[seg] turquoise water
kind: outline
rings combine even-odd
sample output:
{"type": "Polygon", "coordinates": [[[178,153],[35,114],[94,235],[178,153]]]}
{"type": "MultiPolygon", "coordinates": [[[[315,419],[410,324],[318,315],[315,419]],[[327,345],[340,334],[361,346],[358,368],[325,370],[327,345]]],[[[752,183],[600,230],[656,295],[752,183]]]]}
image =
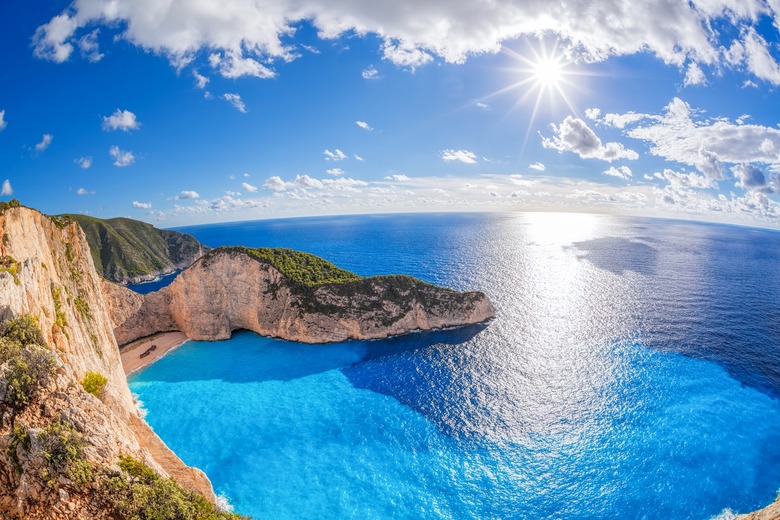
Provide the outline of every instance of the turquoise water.
{"type": "Polygon", "coordinates": [[[518,215],[504,217],[465,215],[297,220],[235,225],[231,234],[219,226],[196,228],[196,236],[209,245],[209,232],[236,243],[278,245],[311,250],[365,275],[402,264],[402,271],[442,284],[486,290],[497,306],[498,318],[484,327],[414,334],[385,341],[303,346],[238,331],[229,342],[189,342],[129,381],[148,413],[147,421],[187,463],[200,467],[238,512],[258,518],[709,518],[727,509],[747,512],[771,501],[780,485],[780,402],[777,398],[778,340],[775,308],[779,290],[773,276],[780,248],[779,234],[726,227],[588,216],[518,215]],[[389,252],[383,243],[400,244],[389,252]]]}

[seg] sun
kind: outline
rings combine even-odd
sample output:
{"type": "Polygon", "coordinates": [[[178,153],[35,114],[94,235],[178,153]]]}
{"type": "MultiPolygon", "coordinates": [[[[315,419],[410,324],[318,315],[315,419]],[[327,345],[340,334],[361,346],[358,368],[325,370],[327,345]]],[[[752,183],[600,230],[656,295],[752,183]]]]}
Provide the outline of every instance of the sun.
{"type": "Polygon", "coordinates": [[[510,65],[504,68],[505,73],[510,79],[510,84],[493,93],[489,97],[511,93],[519,93],[514,108],[524,105],[530,105],[532,110],[529,118],[525,141],[527,141],[539,112],[545,107],[551,112],[558,111],[562,102],[572,113],[578,113],[571,100],[572,91],[580,89],[582,81],[574,81],[576,77],[585,75],[565,54],[557,41],[552,43],[548,41],[529,42],[523,54],[508,48],[503,49],[510,59],[510,65]]]}
{"type": "Polygon", "coordinates": [[[531,72],[530,76],[540,89],[553,89],[560,90],[560,86],[561,82],[564,78],[565,70],[564,64],[558,56],[542,57],[531,65],[531,72]]]}

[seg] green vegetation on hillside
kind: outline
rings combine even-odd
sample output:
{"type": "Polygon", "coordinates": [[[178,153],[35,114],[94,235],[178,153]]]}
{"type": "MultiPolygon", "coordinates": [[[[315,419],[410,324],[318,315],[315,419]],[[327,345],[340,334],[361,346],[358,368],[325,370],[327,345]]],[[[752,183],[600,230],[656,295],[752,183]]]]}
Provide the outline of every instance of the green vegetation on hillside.
{"type": "Polygon", "coordinates": [[[126,282],[133,278],[163,274],[188,265],[198,258],[202,246],[190,235],[168,230],[160,230],[147,223],[125,218],[116,218],[104,220],[83,215],[66,215],[80,224],[87,237],[96,270],[107,279],[119,282],[126,282]]]}
{"type": "Polygon", "coordinates": [[[87,372],[81,382],[82,386],[86,392],[91,394],[99,398],[101,395],[108,380],[106,377],[99,373],[93,372],[87,372]]]}
{"type": "Polygon", "coordinates": [[[251,248],[237,246],[218,248],[212,252],[234,252],[244,254],[260,262],[269,264],[278,270],[288,279],[296,284],[310,287],[325,284],[359,280],[360,276],[340,268],[325,260],[312,254],[281,248],[251,248]]]}
{"type": "Polygon", "coordinates": [[[171,478],[162,478],[146,465],[128,456],[121,456],[118,464],[122,471],[107,478],[102,486],[103,495],[116,510],[120,518],[136,520],[156,519],[185,520],[238,520],[246,517],[222,511],[206,500],[203,496],[184,489],[171,478]]]}
{"type": "Polygon", "coordinates": [[[0,326],[0,365],[4,365],[3,377],[6,381],[6,392],[3,401],[15,411],[22,410],[32,401],[39,389],[44,386],[52,375],[56,365],[54,357],[47,349],[37,321],[33,316],[24,314],[4,321],[0,326]]]}

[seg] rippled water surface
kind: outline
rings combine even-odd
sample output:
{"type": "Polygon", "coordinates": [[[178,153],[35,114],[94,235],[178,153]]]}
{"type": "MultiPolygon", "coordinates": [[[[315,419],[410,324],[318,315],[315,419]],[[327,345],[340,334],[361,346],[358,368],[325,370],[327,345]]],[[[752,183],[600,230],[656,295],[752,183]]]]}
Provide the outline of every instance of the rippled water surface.
{"type": "Polygon", "coordinates": [[[771,502],[780,486],[780,287],[780,234],[768,231],[670,221],[560,214],[410,215],[315,218],[213,225],[185,229],[207,245],[236,244],[306,249],[362,275],[401,272],[450,287],[485,290],[496,306],[497,318],[485,327],[416,334],[385,341],[302,346],[240,331],[229,342],[190,342],[131,379],[131,387],[144,403],[150,424],[186,462],[202,468],[238,512],[261,518],[709,518],[728,508],[744,512],[771,502]]]}

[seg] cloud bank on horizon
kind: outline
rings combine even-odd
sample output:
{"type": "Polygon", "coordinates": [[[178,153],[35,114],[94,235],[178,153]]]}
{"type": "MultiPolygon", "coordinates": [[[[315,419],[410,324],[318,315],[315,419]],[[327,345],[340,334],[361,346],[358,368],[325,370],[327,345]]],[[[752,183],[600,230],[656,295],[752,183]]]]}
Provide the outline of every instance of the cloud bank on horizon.
{"type": "MultiPolygon", "coordinates": [[[[486,142],[482,133],[464,126],[441,128],[448,142],[425,136],[389,149],[388,139],[400,142],[421,123],[395,113],[352,109],[357,101],[338,97],[343,79],[331,63],[319,65],[336,86],[311,104],[317,107],[340,103],[344,129],[337,139],[308,142],[291,128],[276,133],[311,147],[310,158],[287,168],[252,155],[237,134],[232,143],[263,181],[252,184],[234,180],[218,186],[210,172],[184,173],[154,203],[141,193],[129,195],[124,206],[173,223],[290,214],[417,209],[556,209],[617,211],[650,214],[688,214],[710,218],[780,225],[780,113],[774,107],[758,115],[755,97],[771,98],[780,82],[780,0],[590,0],[472,1],[383,2],[292,0],[206,0],[161,3],[150,0],[76,0],[64,10],[42,17],[33,34],[19,35],[31,43],[34,58],[62,67],[80,62],[97,69],[129,47],[165,58],[204,100],[220,99],[236,117],[266,123],[269,111],[252,92],[271,80],[287,90],[286,70],[301,62],[315,64],[332,54],[353,56],[349,73],[366,84],[368,105],[400,102],[380,86],[393,80],[450,103],[449,110],[419,116],[431,129],[450,112],[466,112],[476,128],[488,117],[500,128],[508,113],[496,109],[509,87],[490,89],[468,99],[463,93],[474,62],[519,53],[527,66],[510,87],[524,94],[508,111],[523,110],[524,140],[486,142]],[[624,89],[633,76],[637,82],[619,96],[571,95],[590,79],[589,69],[613,61],[612,78],[599,71],[602,86],[613,80],[624,89]],[[655,94],[639,83],[660,73],[667,79],[667,88],[655,94]],[[569,110],[544,111],[542,99],[562,99],[569,110]],[[438,73],[456,77],[436,82],[422,80],[438,73]],[[739,96],[720,96],[728,81],[739,96]],[[550,56],[535,49],[553,46],[550,56]],[[366,151],[374,152],[369,165],[365,164],[366,151]],[[416,172],[409,168],[423,156],[416,172]]],[[[150,125],[148,116],[119,98],[100,117],[99,125],[113,140],[104,152],[74,151],[69,158],[84,170],[96,171],[100,157],[124,171],[156,167],[159,154],[129,151],[150,125]]],[[[0,97],[0,139],[11,131],[15,108],[0,97]]],[[[56,150],[52,132],[33,146],[40,158],[56,150]]],[[[93,200],[112,190],[78,188],[93,200]]],[[[300,118],[313,117],[311,107],[293,115],[300,118]]],[[[303,125],[323,125],[323,120],[300,120],[303,125]]],[[[213,111],[194,105],[185,110],[213,111]]],[[[184,158],[193,151],[180,146],[184,158]]]]}

